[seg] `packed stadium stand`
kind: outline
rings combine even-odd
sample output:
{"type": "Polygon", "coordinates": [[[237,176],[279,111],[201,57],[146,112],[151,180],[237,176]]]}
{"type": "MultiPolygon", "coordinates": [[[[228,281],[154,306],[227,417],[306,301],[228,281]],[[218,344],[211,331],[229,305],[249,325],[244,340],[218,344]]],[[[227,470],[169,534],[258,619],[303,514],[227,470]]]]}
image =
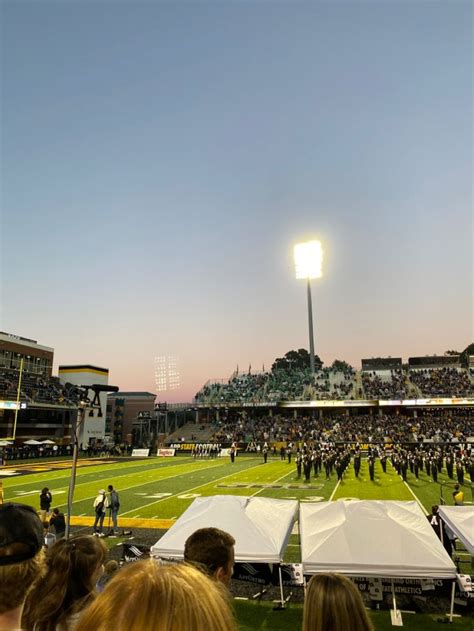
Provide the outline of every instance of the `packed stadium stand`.
{"type": "Polygon", "coordinates": [[[473,377],[468,369],[459,366],[451,367],[402,368],[400,362],[400,367],[390,368],[371,365],[370,369],[344,371],[322,368],[312,376],[309,370],[296,369],[291,371],[276,370],[254,374],[240,374],[234,373],[228,381],[207,382],[196,395],[195,402],[202,404],[249,403],[346,399],[350,400],[377,399],[399,400],[408,398],[437,397],[474,397],[473,377]]]}

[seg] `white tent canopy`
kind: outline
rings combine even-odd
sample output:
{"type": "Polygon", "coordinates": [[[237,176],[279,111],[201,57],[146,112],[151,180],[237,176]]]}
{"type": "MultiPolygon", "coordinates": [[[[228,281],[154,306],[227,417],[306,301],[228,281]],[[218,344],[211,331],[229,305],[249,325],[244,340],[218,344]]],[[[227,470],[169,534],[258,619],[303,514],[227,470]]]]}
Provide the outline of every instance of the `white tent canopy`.
{"type": "Polygon", "coordinates": [[[215,527],[230,533],[235,539],[235,558],[236,562],[279,563],[282,559],[292,528],[298,507],[298,501],[255,497],[245,497],[226,495],[197,498],[168,531],[151,549],[152,556],[163,558],[183,559],[184,553],[184,545],[188,537],[198,529],[206,527],[215,527]]]}
{"type": "Polygon", "coordinates": [[[23,444],[28,445],[41,445],[41,442],[38,441],[34,439],[31,439],[23,442],[25,443],[23,444]]]}
{"type": "Polygon", "coordinates": [[[440,516],[457,537],[465,546],[471,555],[474,555],[474,506],[439,506],[439,512],[440,516]]]}
{"type": "Polygon", "coordinates": [[[300,530],[303,570],[306,575],[331,571],[354,576],[372,576],[392,578],[456,578],[456,569],[417,502],[359,500],[300,505],[300,530]]]}

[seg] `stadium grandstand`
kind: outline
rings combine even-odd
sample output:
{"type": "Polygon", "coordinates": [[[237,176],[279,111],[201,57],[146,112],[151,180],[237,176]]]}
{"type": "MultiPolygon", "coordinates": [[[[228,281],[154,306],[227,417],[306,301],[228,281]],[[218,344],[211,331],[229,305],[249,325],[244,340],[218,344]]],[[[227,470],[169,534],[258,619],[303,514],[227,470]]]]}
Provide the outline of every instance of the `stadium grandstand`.
{"type": "MultiPolygon", "coordinates": [[[[399,357],[362,358],[360,370],[339,359],[330,366],[324,366],[317,356],[315,373],[310,372],[307,350],[291,351],[276,360],[270,370],[258,372],[234,372],[229,379],[210,380],[199,390],[193,402],[164,406],[155,405],[153,393],[119,393],[103,398],[104,420],[89,423],[91,429],[80,438],[85,447],[95,443],[139,445],[180,440],[192,441],[208,439],[226,441],[294,440],[306,438],[340,441],[412,441],[423,440],[447,441],[471,437],[474,394],[473,356],[465,351],[461,353],[441,356],[410,357],[406,363],[399,357]],[[130,410],[123,416],[124,400],[130,401],[130,410]]],[[[52,375],[54,349],[39,344],[34,340],[5,333],[0,333],[0,439],[11,439],[16,419],[16,441],[52,440],[59,444],[69,444],[71,428],[77,414],[77,402],[66,384],[108,382],[108,370],[88,365],[59,366],[59,378],[52,375]]]]}

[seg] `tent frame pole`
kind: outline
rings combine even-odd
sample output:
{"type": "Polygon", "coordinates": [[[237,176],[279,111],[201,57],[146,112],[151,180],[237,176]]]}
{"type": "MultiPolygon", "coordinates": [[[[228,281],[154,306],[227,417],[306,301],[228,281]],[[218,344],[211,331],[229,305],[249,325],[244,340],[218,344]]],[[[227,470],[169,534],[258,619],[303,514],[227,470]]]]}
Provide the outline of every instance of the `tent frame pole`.
{"type": "Polygon", "coordinates": [[[283,588],[282,573],[281,566],[281,562],[279,565],[279,576],[280,588],[281,606],[284,607],[285,607],[284,595],[283,588]]]}
{"type": "Polygon", "coordinates": [[[393,610],[396,617],[397,612],[397,608],[395,592],[394,581],[395,580],[391,579],[392,598],[393,604],[393,610]]]}
{"type": "Polygon", "coordinates": [[[453,621],[454,604],[455,594],[455,590],[456,580],[453,580],[451,594],[450,612],[449,615],[449,622],[452,623],[453,621]]]}

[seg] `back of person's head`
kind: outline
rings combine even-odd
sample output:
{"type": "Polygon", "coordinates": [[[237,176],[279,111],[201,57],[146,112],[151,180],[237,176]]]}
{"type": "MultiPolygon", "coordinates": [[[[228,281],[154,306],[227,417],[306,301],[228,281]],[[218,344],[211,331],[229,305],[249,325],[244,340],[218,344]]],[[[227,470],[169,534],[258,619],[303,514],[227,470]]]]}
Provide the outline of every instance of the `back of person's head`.
{"type": "Polygon", "coordinates": [[[212,576],[224,583],[228,584],[233,573],[235,539],[228,533],[216,528],[211,527],[199,529],[189,536],[185,543],[184,554],[184,560],[188,563],[192,563],[212,576]]]}
{"type": "Polygon", "coordinates": [[[303,622],[303,631],[373,631],[373,627],[366,612],[361,595],[352,581],[344,576],[337,574],[328,573],[313,576],[309,583],[305,598],[303,622]]]}
{"type": "Polygon", "coordinates": [[[21,607],[35,579],[42,574],[44,566],[44,554],[43,550],[44,532],[42,524],[36,512],[32,507],[20,504],[8,503],[0,505],[0,616],[21,607]]]}
{"type": "Polygon", "coordinates": [[[59,508],[54,508],[52,512],[53,512],[54,515],[59,515],[60,513],[59,508]]]}
{"type": "Polygon", "coordinates": [[[37,581],[28,596],[25,606],[23,617],[23,626],[28,630],[33,628],[37,631],[48,631],[64,621],[68,616],[75,613],[85,606],[94,595],[95,585],[102,572],[102,566],[106,557],[106,547],[100,539],[90,536],[79,536],[64,540],[60,540],[47,550],[46,565],[47,574],[41,581],[37,581]]]}
{"type": "Polygon", "coordinates": [[[161,565],[152,558],[130,564],[123,568],[111,579],[106,588],[87,609],[81,617],[75,631],[166,631],[235,631],[235,626],[226,591],[222,586],[207,577],[194,567],[183,564],[161,565]]]}
{"type": "Polygon", "coordinates": [[[119,565],[117,561],[113,560],[109,560],[104,566],[104,574],[108,576],[112,576],[119,568],[119,565]]]}

